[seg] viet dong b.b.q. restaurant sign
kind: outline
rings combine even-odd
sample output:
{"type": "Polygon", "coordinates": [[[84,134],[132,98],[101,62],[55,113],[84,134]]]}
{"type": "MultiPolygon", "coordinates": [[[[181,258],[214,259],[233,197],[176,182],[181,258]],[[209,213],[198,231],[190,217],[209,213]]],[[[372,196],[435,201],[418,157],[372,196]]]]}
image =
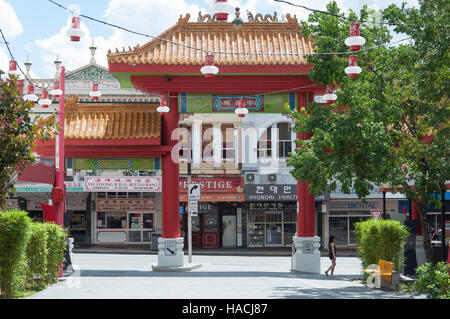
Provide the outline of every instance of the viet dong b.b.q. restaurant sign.
{"type": "Polygon", "coordinates": [[[85,191],[92,192],[116,191],[123,192],[162,192],[162,181],[161,176],[135,177],[97,177],[93,176],[91,177],[85,177],[85,191]]]}

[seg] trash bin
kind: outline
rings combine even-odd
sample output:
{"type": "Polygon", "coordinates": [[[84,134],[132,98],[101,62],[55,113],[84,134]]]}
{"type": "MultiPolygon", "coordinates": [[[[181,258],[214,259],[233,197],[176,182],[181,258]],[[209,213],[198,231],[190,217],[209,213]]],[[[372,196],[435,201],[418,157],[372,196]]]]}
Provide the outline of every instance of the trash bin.
{"type": "Polygon", "coordinates": [[[154,251],[158,251],[158,238],[162,237],[161,236],[161,234],[156,233],[152,233],[151,238],[151,250],[154,251]]]}

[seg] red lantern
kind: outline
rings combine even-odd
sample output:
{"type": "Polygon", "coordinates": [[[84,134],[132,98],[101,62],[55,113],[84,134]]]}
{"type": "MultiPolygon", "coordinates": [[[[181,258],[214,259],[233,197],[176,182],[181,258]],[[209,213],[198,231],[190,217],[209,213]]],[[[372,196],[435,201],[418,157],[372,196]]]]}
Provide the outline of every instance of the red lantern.
{"type": "Polygon", "coordinates": [[[48,106],[52,104],[52,102],[49,98],[48,100],[48,92],[47,90],[43,90],[42,93],[42,98],[37,102],[44,108],[48,108],[48,106]]]}
{"type": "Polygon", "coordinates": [[[24,84],[24,80],[20,79],[18,81],[17,79],[17,84],[19,92],[20,92],[20,95],[23,95],[24,84]]]}
{"type": "Polygon", "coordinates": [[[230,5],[229,5],[227,0],[216,0],[210,7],[210,11],[212,15],[214,15],[216,20],[219,21],[225,21],[228,19],[228,15],[233,13],[234,12],[234,8],[230,5]]]}
{"type": "Polygon", "coordinates": [[[207,54],[205,57],[205,64],[201,69],[201,73],[204,74],[206,78],[213,78],[219,71],[218,66],[217,68],[214,64],[214,55],[212,54],[207,54]]]}
{"type": "Polygon", "coordinates": [[[38,97],[35,93],[34,95],[34,86],[32,85],[28,85],[27,88],[27,94],[22,98],[26,101],[31,101],[34,105],[34,102],[38,101],[38,97]]]}
{"type": "Polygon", "coordinates": [[[73,16],[71,22],[71,28],[67,31],[67,35],[70,36],[70,40],[74,42],[76,42],[80,41],[80,39],[84,34],[84,33],[80,28],[80,23],[81,21],[79,16],[73,16]]]}
{"type": "Polygon", "coordinates": [[[54,98],[59,98],[60,94],[61,96],[63,92],[62,91],[59,87],[59,81],[55,81],[53,85],[53,90],[50,91],[50,93],[53,97],[54,98]]]}
{"type": "Polygon", "coordinates": [[[357,56],[353,55],[349,56],[349,65],[350,66],[346,67],[345,72],[352,78],[357,78],[358,74],[363,70],[358,66],[357,65],[357,56]]]}
{"type": "Polygon", "coordinates": [[[345,40],[345,44],[350,47],[351,52],[352,51],[356,51],[360,50],[360,47],[365,44],[366,40],[362,37],[360,35],[359,28],[359,24],[355,23],[350,25],[350,37],[349,37],[345,40]]]}
{"type": "Polygon", "coordinates": [[[160,101],[160,105],[161,106],[157,107],[157,111],[161,113],[167,113],[171,110],[170,109],[168,106],[168,98],[165,96],[161,96],[160,101]]]}
{"type": "Polygon", "coordinates": [[[89,94],[92,98],[94,100],[98,100],[101,95],[101,92],[98,91],[98,84],[94,83],[93,85],[93,89],[89,94]]]}
{"type": "Polygon", "coordinates": [[[245,117],[246,114],[248,114],[248,110],[245,106],[245,102],[244,99],[240,99],[239,101],[238,108],[235,109],[235,114],[236,114],[240,117],[245,117]]]}
{"type": "Polygon", "coordinates": [[[9,72],[7,72],[11,75],[13,75],[18,76],[19,72],[18,74],[17,67],[17,61],[12,60],[10,61],[9,62],[9,72]]]}
{"type": "Polygon", "coordinates": [[[326,89],[326,94],[322,97],[328,104],[332,103],[337,99],[337,95],[332,91],[334,91],[333,86],[329,85],[328,85],[326,89]]]}

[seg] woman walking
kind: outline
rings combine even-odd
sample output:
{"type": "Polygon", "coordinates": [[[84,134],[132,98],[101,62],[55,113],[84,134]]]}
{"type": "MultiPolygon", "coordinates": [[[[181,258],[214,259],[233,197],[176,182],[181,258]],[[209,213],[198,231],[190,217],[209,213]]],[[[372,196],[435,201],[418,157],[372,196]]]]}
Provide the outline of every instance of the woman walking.
{"type": "Polygon", "coordinates": [[[329,257],[332,263],[332,264],[325,272],[325,273],[328,278],[328,273],[331,269],[331,277],[333,277],[334,271],[336,264],[336,253],[335,240],[335,236],[331,235],[329,239],[328,252],[329,250],[329,257]]]}

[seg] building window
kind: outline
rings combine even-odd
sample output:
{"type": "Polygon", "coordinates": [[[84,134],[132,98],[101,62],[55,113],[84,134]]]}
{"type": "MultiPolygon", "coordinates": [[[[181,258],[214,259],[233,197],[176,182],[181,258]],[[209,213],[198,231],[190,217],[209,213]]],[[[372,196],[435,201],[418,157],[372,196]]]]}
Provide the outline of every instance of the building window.
{"type": "Polygon", "coordinates": [[[203,124],[202,127],[202,156],[204,161],[213,161],[213,125],[211,124],[203,124]]]}
{"type": "MultiPolygon", "coordinates": [[[[279,158],[288,158],[291,151],[292,153],[292,143],[290,123],[277,123],[276,128],[278,133],[278,137],[275,142],[275,146],[277,149],[279,158]]],[[[272,156],[273,149],[272,148],[272,127],[268,127],[263,133],[258,141],[258,147],[257,145],[258,153],[258,158],[267,158],[272,156]]]]}
{"type": "Polygon", "coordinates": [[[234,161],[235,157],[234,140],[234,128],[233,124],[222,124],[221,131],[222,129],[222,157],[224,161],[234,161]]]}

